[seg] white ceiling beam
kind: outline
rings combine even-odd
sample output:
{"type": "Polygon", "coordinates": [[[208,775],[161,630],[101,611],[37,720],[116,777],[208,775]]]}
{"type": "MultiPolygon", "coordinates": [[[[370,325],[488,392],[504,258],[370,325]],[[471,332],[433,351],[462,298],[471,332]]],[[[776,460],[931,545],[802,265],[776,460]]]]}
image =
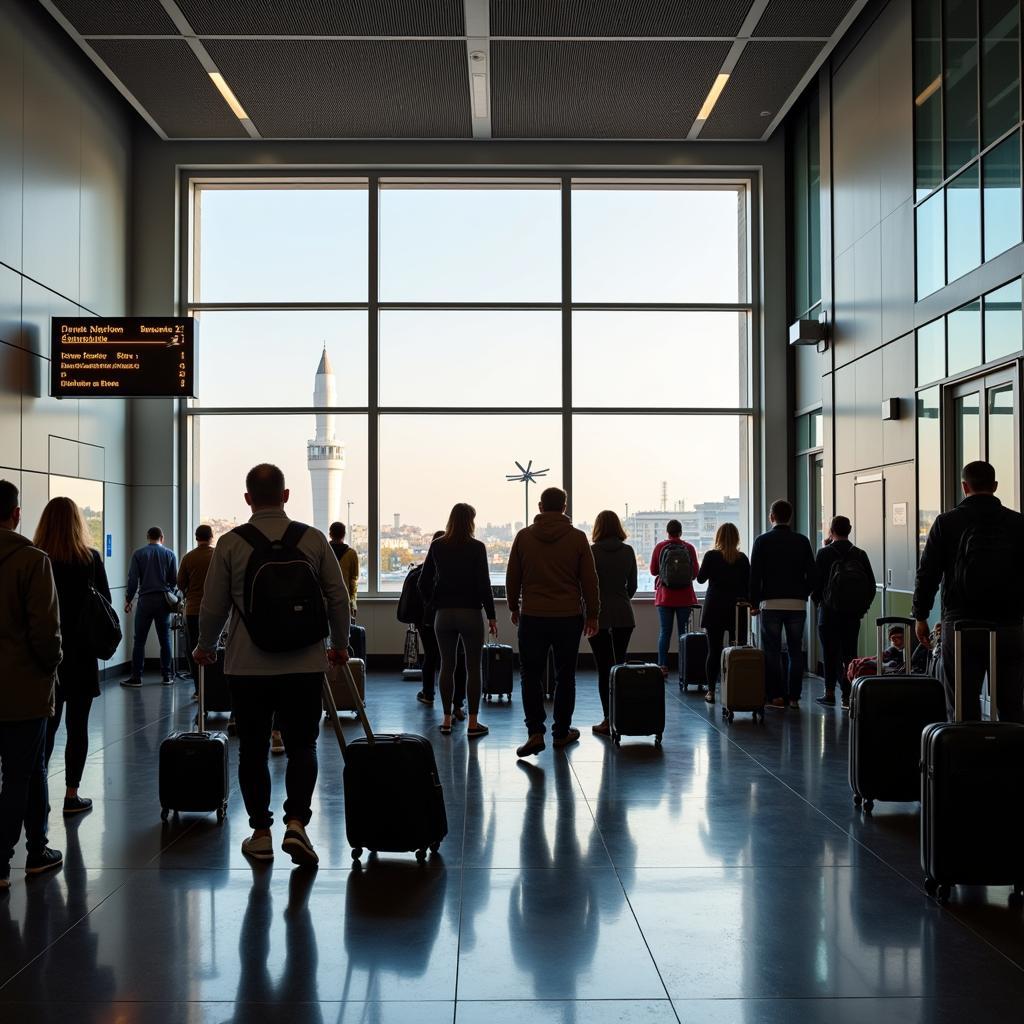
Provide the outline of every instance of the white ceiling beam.
{"type": "Polygon", "coordinates": [[[489,0],[464,0],[464,10],[466,30],[466,54],[469,79],[469,100],[473,135],[473,139],[488,139],[492,138],[491,117],[491,66],[489,11],[489,0]]]}

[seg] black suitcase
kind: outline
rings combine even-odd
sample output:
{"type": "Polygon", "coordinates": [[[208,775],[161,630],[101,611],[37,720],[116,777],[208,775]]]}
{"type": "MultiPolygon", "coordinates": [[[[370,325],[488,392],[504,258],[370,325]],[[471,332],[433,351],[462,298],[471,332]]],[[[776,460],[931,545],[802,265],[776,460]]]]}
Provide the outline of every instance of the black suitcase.
{"type": "Polygon", "coordinates": [[[481,671],[482,681],[482,693],[485,700],[489,701],[493,696],[500,700],[505,695],[511,703],[513,689],[514,661],[513,648],[508,644],[488,643],[483,646],[481,671]]]}
{"type": "Polygon", "coordinates": [[[374,852],[415,852],[418,860],[426,860],[427,851],[436,853],[448,830],[443,792],[431,743],[426,737],[410,734],[373,734],[350,672],[343,665],[340,672],[350,688],[365,736],[350,743],[345,741],[331,689],[324,677],[324,702],[341,748],[344,761],[343,782],[345,802],[346,831],[354,859],[358,861],[364,849],[374,852]]]}
{"type": "Polygon", "coordinates": [[[628,662],[611,667],[609,688],[609,727],[614,744],[619,745],[622,736],[655,736],[655,746],[661,745],[665,722],[665,680],[659,666],[641,662],[628,662]]]}
{"type": "Polygon", "coordinates": [[[696,685],[700,693],[708,684],[706,662],[708,654],[708,644],[707,633],[699,632],[681,634],[679,638],[679,688],[686,692],[690,685],[696,685]]]}
{"type": "Polygon", "coordinates": [[[1024,896],[1024,816],[1020,813],[1024,774],[1024,725],[997,722],[996,630],[988,624],[964,621],[954,624],[955,674],[955,721],[928,725],[921,737],[921,860],[927,892],[945,903],[954,884],[1011,885],[1017,898],[1024,896]],[[963,722],[961,697],[962,679],[962,632],[982,630],[989,634],[989,691],[992,719],[987,722],[963,722]]]}
{"type": "MultiPolygon", "coordinates": [[[[171,811],[216,812],[218,821],[222,822],[226,816],[228,788],[228,740],[224,732],[213,732],[198,729],[192,732],[174,732],[164,739],[159,747],[159,795],[162,820],[166,821],[171,811]]],[[[205,666],[199,666],[199,704],[197,722],[204,722],[205,666]]]]}
{"type": "Polygon", "coordinates": [[[876,620],[877,640],[876,665],[880,665],[886,627],[893,624],[905,626],[904,673],[858,677],[852,684],[850,703],[850,737],[848,749],[848,774],[854,803],[870,813],[876,800],[910,802],[920,800],[920,746],[922,730],[928,725],[946,720],[945,688],[933,676],[910,674],[910,654],[913,638],[914,620],[900,617],[883,617],[876,620]]]}
{"type": "Polygon", "coordinates": [[[357,658],[366,661],[366,629],[362,626],[354,623],[350,625],[349,646],[349,652],[351,657],[357,658]]]}

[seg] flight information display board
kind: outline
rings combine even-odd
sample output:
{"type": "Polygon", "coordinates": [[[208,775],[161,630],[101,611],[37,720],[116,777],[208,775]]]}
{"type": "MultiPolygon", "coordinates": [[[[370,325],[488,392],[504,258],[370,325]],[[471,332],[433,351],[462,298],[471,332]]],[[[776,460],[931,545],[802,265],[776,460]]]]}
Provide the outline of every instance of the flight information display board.
{"type": "Polygon", "coordinates": [[[70,317],[52,317],[51,322],[51,395],[57,398],[78,397],[194,397],[194,321],[192,317],[114,318],[70,317]]]}

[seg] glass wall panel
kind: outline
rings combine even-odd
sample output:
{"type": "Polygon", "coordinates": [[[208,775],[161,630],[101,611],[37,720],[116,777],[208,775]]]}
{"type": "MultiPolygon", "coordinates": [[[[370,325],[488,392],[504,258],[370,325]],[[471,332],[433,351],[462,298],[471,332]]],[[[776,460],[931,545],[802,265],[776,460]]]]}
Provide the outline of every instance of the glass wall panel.
{"type": "Polygon", "coordinates": [[[954,466],[961,467],[969,462],[981,459],[980,392],[972,392],[955,398],[953,410],[954,424],[954,466]]]}
{"type": "Polygon", "coordinates": [[[986,362],[1014,354],[1024,348],[1022,337],[1022,288],[1020,278],[1003,287],[987,294],[984,298],[984,318],[985,358],[986,362]]]}
{"type": "Polygon", "coordinates": [[[946,187],[946,241],[948,281],[952,282],[979,265],[981,256],[981,240],[979,178],[978,163],[966,169],[946,187]]]}
{"type": "Polygon", "coordinates": [[[104,482],[97,480],[50,475],[48,479],[48,488],[49,498],[60,497],[69,497],[77,504],[85,519],[89,534],[89,544],[105,558],[104,529],[104,482]]]}
{"type": "Polygon", "coordinates": [[[824,446],[823,415],[821,409],[811,413],[811,447],[820,448],[824,446]]]}
{"type": "Polygon", "coordinates": [[[820,218],[820,142],[819,105],[817,91],[812,95],[809,105],[808,156],[808,218],[809,250],[808,259],[809,281],[809,306],[821,301],[821,241],[820,218]]]}
{"type": "Polygon", "coordinates": [[[1015,132],[983,157],[984,246],[985,260],[989,259],[1020,243],[1022,235],[1020,134],[1015,132]]]}
{"type": "Polygon", "coordinates": [[[947,318],[947,375],[953,375],[978,366],[982,363],[981,321],[980,302],[972,302],[949,314],[947,318]]]}
{"type": "Polygon", "coordinates": [[[918,478],[918,530],[919,550],[923,550],[925,540],[933,522],[942,509],[941,488],[941,439],[939,406],[940,400],[940,388],[934,387],[917,394],[917,432],[918,454],[917,470],[918,478]]]}
{"type": "Polygon", "coordinates": [[[800,416],[796,417],[795,424],[795,451],[799,452],[810,448],[810,417],[808,413],[800,416]]]}
{"type": "Polygon", "coordinates": [[[943,181],[942,126],[942,81],[941,0],[915,0],[913,14],[914,19],[915,173],[916,199],[923,199],[943,181]]]}
{"type": "Polygon", "coordinates": [[[917,386],[929,384],[946,376],[945,320],[940,318],[917,330],[917,386]]]}
{"type": "Polygon", "coordinates": [[[794,259],[795,267],[795,315],[798,316],[812,305],[809,288],[809,234],[808,215],[809,211],[808,152],[808,119],[806,107],[794,118],[792,148],[793,194],[792,198],[794,259]]]}
{"type": "Polygon", "coordinates": [[[1019,0],[982,0],[979,6],[981,22],[982,147],[989,145],[1020,121],[1020,55],[1019,51],[1020,23],[1019,0]]]}
{"type": "Polygon", "coordinates": [[[946,283],[945,272],[945,237],[944,194],[940,191],[916,208],[916,270],[917,298],[922,298],[936,291],[946,283]]]}
{"type": "Polygon", "coordinates": [[[943,0],[944,66],[944,89],[945,173],[947,177],[974,157],[978,151],[978,43],[977,0],[943,0]]]}
{"type": "Polygon", "coordinates": [[[1015,494],[1016,477],[1014,388],[1011,382],[997,388],[990,388],[987,393],[987,460],[994,466],[999,486],[999,496],[1004,505],[1016,509],[1017,505],[1015,494]]]}

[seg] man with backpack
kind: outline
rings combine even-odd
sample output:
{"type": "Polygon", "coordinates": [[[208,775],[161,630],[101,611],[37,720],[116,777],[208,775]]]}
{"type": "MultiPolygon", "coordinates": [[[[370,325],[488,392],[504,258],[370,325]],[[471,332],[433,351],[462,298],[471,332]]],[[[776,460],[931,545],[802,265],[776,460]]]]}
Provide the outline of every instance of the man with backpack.
{"type": "MultiPolygon", "coordinates": [[[[998,719],[1024,724],[1024,586],[1024,516],[1003,506],[995,494],[998,485],[992,465],[978,460],[963,466],[961,477],[964,498],[955,509],[938,515],[931,527],[917,572],[913,602],[917,639],[925,646],[930,646],[928,621],[941,580],[941,652],[948,718],[954,717],[954,624],[964,619],[996,624],[998,719]]],[[[963,633],[963,719],[969,721],[981,720],[980,692],[988,664],[988,635],[972,631],[963,633]]]]}
{"type": "Polygon", "coordinates": [[[831,521],[827,541],[815,557],[815,587],[811,596],[818,609],[818,627],[823,653],[824,677],[824,693],[816,702],[824,706],[835,706],[836,684],[840,687],[842,708],[849,711],[850,683],[846,672],[857,653],[861,620],[870,608],[876,593],[876,582],[867,553],[855,546],[848,540],[853,526],[847,516],[836,516],[831,521]]]}
{"type": "Polygon", "coordinates": [[[341,567],[342,575],[349,593],[351,614],[352,618],[356,618],[357,608],[357,594],[359,571],[359,560],[357,551],[345,542],[346,532],[346,524],[339,522],[332,522],[329,527],[329,544],[331,549],[335,554],[341,567]]]}
{"type": "Polygon", "coordinates": [[[650,574],[655,577],[655,602],[659,617],[658,662],[664,676],[668,676],[668,658],[673,632],[680,636],[688,632],[691,612],[698,604],[693,585],[698,571],[698,559],[695,547],[682,539],[682,525],[679,520],[671,519],[666,525],[667,537],[655,546],[650,560],[650,574]],[[674,621],[678,627],[673,631],[674,621]]]}
{"type": "Polygon", "coordinates": [[[280,468],[262,463],[247,474],[245,500],[252,510],[250,521],[224,535],[217,544],[207,575],[200,614],[199,641],[193,656],[199,666],[215,662],[217,640],[230,616],[225,663],[239,739],[239,782],[253,835],[242,842],[242,853],[258,861],[273,859],[270,773],[268,769],[269,740],[276,712],[287,756],[284,850],[296,864],[314,866],[319,859],[306,833],[317,775],[316,745],[319,734],[324,674],[329,664],[346,662],[350,622],[349,598],[337,558],[321,532],[288,519],[283,509],[290,495],[280,468]],[[324,641],[329,634],[332,647],[326,651],[324,641]]]}

